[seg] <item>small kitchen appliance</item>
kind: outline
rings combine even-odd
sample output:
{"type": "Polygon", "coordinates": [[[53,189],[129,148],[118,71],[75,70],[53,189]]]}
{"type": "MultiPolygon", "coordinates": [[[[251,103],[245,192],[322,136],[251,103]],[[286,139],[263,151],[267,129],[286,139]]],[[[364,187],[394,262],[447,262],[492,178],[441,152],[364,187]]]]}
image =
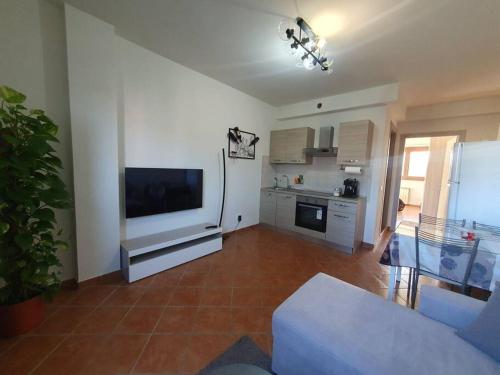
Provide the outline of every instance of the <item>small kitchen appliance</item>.
{"type": "Polygon", "coordinates": [[[357,179],[353,178],[349,178],[344,180],[344,191],[343,196],[345,197],[349,197],[354,198],[358,196],[358,190],[359,182],[357,179]]]}
{"type": "Polygon", "coordinates": [[[342,188],[340,187],[336,187],[334,190],[333,195],[336,197],[340,197],[342,194],[342,188]]]}

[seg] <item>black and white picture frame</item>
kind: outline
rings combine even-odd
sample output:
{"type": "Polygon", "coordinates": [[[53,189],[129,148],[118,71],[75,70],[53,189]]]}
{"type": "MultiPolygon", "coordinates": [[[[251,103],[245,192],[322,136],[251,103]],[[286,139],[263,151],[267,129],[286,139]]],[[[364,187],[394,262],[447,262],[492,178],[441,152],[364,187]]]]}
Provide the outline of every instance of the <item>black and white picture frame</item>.
{"type": "Polygon", "coordinates": [[[255,160],[255,140],[256,136],[255,133],[252,133],[240,130],[237,128],[229,128],[228,133],[228,157],[233,158],[246,159],[255,160]]]}

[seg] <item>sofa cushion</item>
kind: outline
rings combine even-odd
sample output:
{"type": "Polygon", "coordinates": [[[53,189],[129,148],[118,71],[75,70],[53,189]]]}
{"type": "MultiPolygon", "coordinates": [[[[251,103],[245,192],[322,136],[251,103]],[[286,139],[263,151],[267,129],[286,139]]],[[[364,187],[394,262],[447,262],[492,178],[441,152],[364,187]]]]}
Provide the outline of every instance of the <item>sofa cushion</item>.
{"type": "Polygon", "coordinates": [[[486,303],[482,301],[454,292],[444,289],[429,285],[422,285],[420,291],[420,299],[418,311],[427,317],[445,324],[456,329],[460,329],[468,326],[475,321],[483,309],[486,303]]]}
{"type": "Polygon", "coordinates": [[[500,362],[500,281],[497,281],[494,290],[485,306],[475,321],[468,326],[458,331],[456,334],[489,355],[497,361],[500,362]]]}
{"type": "Polygon", "coordinates": [[[499,374],[500,366],[488,356],[455,335],[454,330],[443,324],[425,317],[417,312],[386,300],[366,291],[324,274],[317,274],[277,308],[273,315],[273,339],[278,343],[273,350],[273,370],[280,374],[334,374],[353,375],[365,374],[378,375],[403,374],[407,375],[420,374],[499,374]],[[302,367],[298,368],[296,358],[303,358],[302,367]],[[295,365],[286,369],[287,359],[295,365]]]}

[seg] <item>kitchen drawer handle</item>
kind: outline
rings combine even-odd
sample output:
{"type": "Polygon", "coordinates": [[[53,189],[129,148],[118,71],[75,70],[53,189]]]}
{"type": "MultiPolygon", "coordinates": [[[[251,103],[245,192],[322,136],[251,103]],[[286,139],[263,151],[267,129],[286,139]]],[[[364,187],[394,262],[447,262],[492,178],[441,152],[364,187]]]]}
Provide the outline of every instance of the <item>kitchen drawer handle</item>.
{"type": "Polygon", "coordinates": [[[336,203],[334,204],[340,207],[349,207],[347,206],[349,205],[345,204],[336,203]]]}
{"type": "Polygon", "coordinates": [[[348,163],[352,163],[359,162],[359,160],[350,159],[348,160],[343,160],[343,162],[348,163]]]}
{"type": "Polygon", "coordinates": [[[346,216],[335,214],[334,215],[334,216],[345,219],[348,219],[348,217],[346,216]]]}

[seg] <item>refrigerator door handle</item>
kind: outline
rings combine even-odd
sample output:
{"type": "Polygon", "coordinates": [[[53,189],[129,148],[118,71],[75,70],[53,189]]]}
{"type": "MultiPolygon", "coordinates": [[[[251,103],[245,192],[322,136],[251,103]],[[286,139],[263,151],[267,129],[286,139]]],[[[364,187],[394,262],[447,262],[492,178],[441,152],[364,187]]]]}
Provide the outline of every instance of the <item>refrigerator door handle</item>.
{"type": "Polygon", "coordinates": [[[450,175],[450,182],[454,182],[459,183],[460,179],[460,173],[463,149],[463,143],[457,143],[454,148],[452,156],[452,159],[450,175]]]}
{"type": "Polygon", "coordinates": [[[462,162],[463,148],[463,143],[457,143],[454,148],[452,156],[450,176],[448,183],[449,188],[448,203],[448,218],[455,219],[458,199],[460,183],[460,171],[462,162]]]}

